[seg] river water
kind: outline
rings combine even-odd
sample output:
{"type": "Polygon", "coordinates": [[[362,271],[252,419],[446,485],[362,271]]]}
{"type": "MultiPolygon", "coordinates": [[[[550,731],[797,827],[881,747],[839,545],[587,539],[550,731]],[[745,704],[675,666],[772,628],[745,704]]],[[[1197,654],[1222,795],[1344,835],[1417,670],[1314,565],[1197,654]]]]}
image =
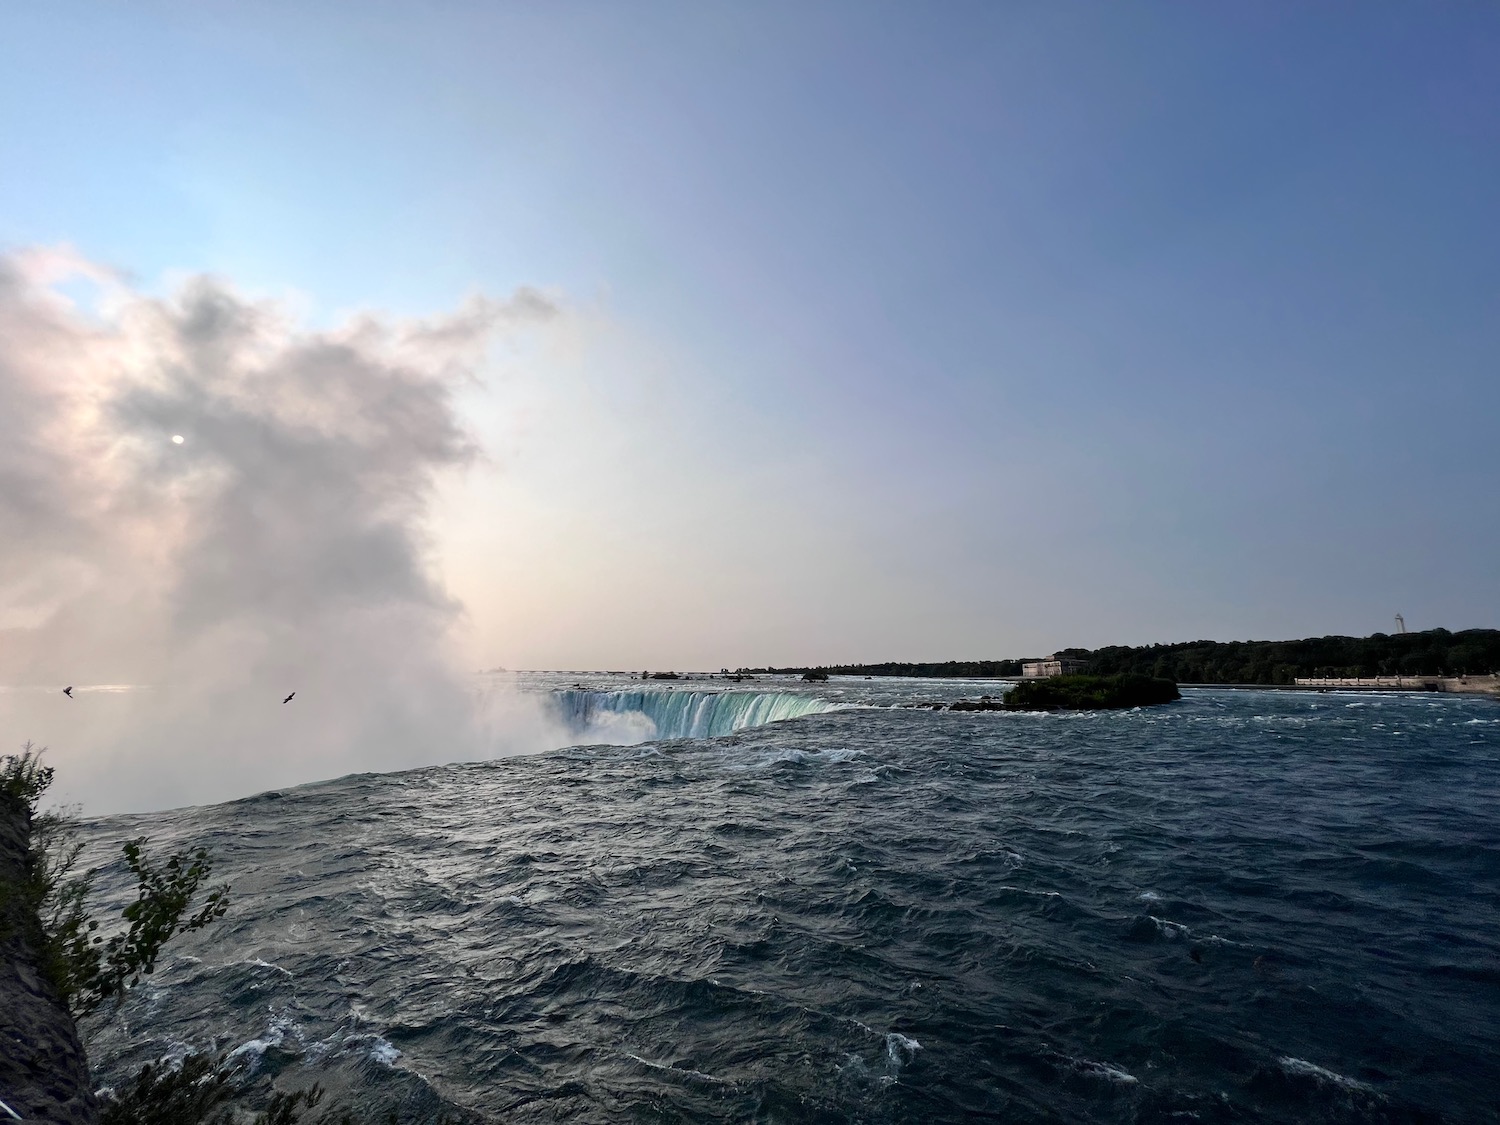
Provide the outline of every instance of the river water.
{"type": "MultiPolygon", "coordinates": [[[[1189,689],[1176,705],[1108,714],[942,713],[900,705],[995,692],[996,685],[933,680],[655,684],[573,675],[525,679],[580,736],[632,743],[330,781],[214,806],[89,821],[91,854],[105,854],[131,835],[208,845],[234,890],[231,913],[213,929],[182,938],[116,1015],[87,1026],[97,1075],[113,1082],[148,1060],[207,1047],[227,1052],[253,1103],[271,1087],[323,1082],[334,1102],[376,1119],[507,1122],[728,1121],[1297,1122],[1500,1121],[1500,705],[1478,698],[1189,689]]],[[[118,897],[122,873],[112,866],[103,888],[118,897]]]]}

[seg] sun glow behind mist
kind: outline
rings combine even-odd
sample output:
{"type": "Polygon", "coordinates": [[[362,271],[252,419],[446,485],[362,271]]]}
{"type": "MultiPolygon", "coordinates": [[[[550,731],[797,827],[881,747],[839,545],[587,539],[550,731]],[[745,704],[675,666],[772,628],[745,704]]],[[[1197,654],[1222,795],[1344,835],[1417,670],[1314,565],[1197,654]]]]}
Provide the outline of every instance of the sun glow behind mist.
{"type": "MultiPolygon", "coordinates": [[[[71,700],[50,689],[0,694],[0,724],[11,739],[50,745],[66,792],[93,812],[213,800],[338,774],[487,756],[507,751],[506,731],[486,719],[456,658],[452,632],[462,607],[447,593],[427,529],[436,481],[473,464],[479,449],[453,405],[454,387],[479,375],[494,342],[544,326],[559,315],[555,303],[525,289],[502,301],[474,298],[449,315],[421,320],[362,315],[325,331],[306,330],[276,302],[251,299],[221,281],[191,278],[166,297],[154,297],[107,276],[110,294],[97,313],[81,311],[54,286],[70,276],[65,253],[0,258],[0,520],[8,533],[0,562],[0,684],[141,684],[147,689],[71,700]],[[159,442],[167,418],[191,422],[192,457],[162,457],[159,442]],[[296,707],[278,705],[295,688],[296,707]]],[[[79,259],[77,270],[105,273],[79,259]]]]}

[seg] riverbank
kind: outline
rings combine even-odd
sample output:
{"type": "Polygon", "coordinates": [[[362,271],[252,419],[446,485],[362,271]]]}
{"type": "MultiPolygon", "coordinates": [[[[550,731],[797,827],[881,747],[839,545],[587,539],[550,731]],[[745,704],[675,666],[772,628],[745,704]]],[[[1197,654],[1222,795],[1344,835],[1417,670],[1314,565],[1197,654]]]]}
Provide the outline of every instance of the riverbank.
{"type": "Polygon", "coordinates": [[[1224,690],[1289,691],[1299,692],[1316,691],[1427,692],[1479,695],[1500,700],[1500,676],[1485,676],[1448,677],[1424,676],[1349,678],[1300,678],[1294,684],[1226,683],[1181,683],[1182,688],[1208,688],[1224,690]]]}

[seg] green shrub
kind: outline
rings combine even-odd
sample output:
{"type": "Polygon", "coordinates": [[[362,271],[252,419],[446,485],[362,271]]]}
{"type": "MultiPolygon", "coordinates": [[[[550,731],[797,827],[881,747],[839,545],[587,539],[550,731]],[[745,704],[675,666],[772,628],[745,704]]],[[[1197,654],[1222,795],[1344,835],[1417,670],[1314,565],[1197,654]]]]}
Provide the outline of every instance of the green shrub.
{"type": "MultiPolygon", "coordinates": [[[[0,886],[0,901],[18,893],[42,926],[41,968],[57,986],[74,1016],[86,1015],[108,1001],[116,1000],[153,970],[164,944],[177,934],[205,927],[226,913],[228,887],[215,887],[192,909],[213,867],[207,850],[199,848],[157,862],[148,856],[143,836],[122,845],[124,860],[137,881],[137,898],[121,912],[124,928],[105,939],[86,907],[96,871],[76,872],[83,845],[77,841],[76,821],[64,812],[39,812],[39,802],[53,780],[54,770],[41,762],[44,750],[27,743],[19,754],[0,757],[0,797],[23,805],[31,816],[31,832],[25,877],[21,886],[0,886]]],[[[103,1098],[99,1125],[226,1125],[248,1121],[254,1125],[368,1125],[395,1125],[394,1109],[377,1118],[336,1107],[307,1120],[303,1113],[319,1106],[324,1095],[320,1086],[294,1092],[273,1092],[265,1109],[251,1117],[233,1108],[242,1076],[221,1054],[207,1051],[146,1065],[131,1081],[103,1098]]],[[[457,1125],[457,1119],[444,1113],[434,1125],[457,1125]]]]}
{"type": "Polygon", "coordinates": [[[199,929],[221,917],[227,908],[227,885],[209,891],[196,912],[188,913],[213,865],[205,848],[174,854],[159,864],[147,855],[145,836],[124,843],[123,855],[138,884],[136,900],[122,910],[124,929],[105,939],[86,906],[96,871],[76,871],[83,845],[77,840],[75,820],[65,812],[40,812],[37,805],[53,779],[53,769],[41,764],[44,750],[26,743],[21,754],[0,758],[0,793],[24,804],[31,815],[31,830],[26,873],[21,887],[0,889],[7,896],[21,894],[25,907],[40,920],[43,934],[39,966],[57,988],[75,1017],[91,1013],[107,1001],[116,1000],[153,970],[163,945],[176,934],[199,929]]]}
{"type": "Polygon", "coordinates": [[[137,879],[137,898],[121,912],[127,928],[105,939],[97,935],[98,924],[88,916],[83,903],[90,886],[92,871],[61,885],[52,896],[55,904],[47,938],[54,955],[50,973],[76,1014],[88,1014],[107,1001],[119,998],[143,976],[152,974],[162,947],[176,934],[197,930],[220,918],[227,908],[227,886],[209,892],[197,912],[186,914],[199,888],[213,868],[206,849],[173,855],[157,867],[145,853],[146,837],[138,837],[121,846],[128,866],[137,879]]]}
{"type": "MultiPolygon", "coordinates": [[[[224,1055],[206,1051],[191,1054],[180,1060],[165,1060],[146,1065],[125,1088],[108,1096],[101,1108],[99,1125],[229,1125],[236,1117],[227,1104],[236,1095],[235,1076],[224,1055]]],[[[266,1109],[253,1117],[253,1125],[300,1125],[303,1110],[317,1107],[323,1098],[322,1088],[316,1085],[309,1089],[273,1093],[266,1109]]],[[[346,1115],[318,1118],[319,1125],[353,1125],[353,1119],[346,1115]]]]}
{"type": "Polygon", "coordinates": [[[176,1063],[166,1060],[146,1065],[129,1085],[107,1097],[101,1107],[100,1125],[197,1125],[211,1121],[226,1122],[230,1111],[220,1108],[233,1096],[234,1090],[230,1074],[221,1067],[223,1057],[204,1052],[190,1055],[176,1063]]]}
{"type": "Polygon", "coordinates": [[[23,745],[21,754],[5,756],[0,762],[0,795],[22,803],[35,815],[39,798],[47,789],[53,780],[54,772],[52,768],[42,765],[43,748],[36,748],[29,741],[23,745]]]}

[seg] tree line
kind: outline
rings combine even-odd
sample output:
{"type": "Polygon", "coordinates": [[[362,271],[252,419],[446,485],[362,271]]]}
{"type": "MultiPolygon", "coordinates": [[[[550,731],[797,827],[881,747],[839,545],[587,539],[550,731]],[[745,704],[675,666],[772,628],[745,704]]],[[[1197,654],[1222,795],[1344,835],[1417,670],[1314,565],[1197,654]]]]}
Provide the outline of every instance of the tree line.
{"type": "Polygon", "coordinates": [[[1063,649],[1058,655],[1085,661],[1090,674],[1136,673],[1173,679],[1180,683],[1289,684],[1299,677],[1340,677],[1478,675],[1500,670],[1500,630],[1476,629],[1452,632],[1442,628],[1402,634],[1377,633],[1367,637],[1328,636],[1301,640],[1224,642],[1202,641],[1134,647],[1110,646],[1095,650],[1063,649]]]}
{"type": "Polygon", "coordinates": [[[978,679],[985,678],[1009,678],[1022,675],[1022,660],[980,660],[913,663],[895,662],[817,666],[742,668],[736,669],[736,674],[778,674],[801,675],[813,672],[821,672],[831,675],[889,676],[897,677],[978,679]]]}
{"type": "MultiPolygon", "coordinates": [[[[1399,634],[1376,633],[1367,637],[1330,636],[1280,641],[1198,641],[1142,646],[1109,646],[1097,649],[1073,648],[1060,650],[1056,655],[1084,662],[1083,672],[1095,675],[1137,674],[1187,683],[1228,684],[1290,684],[1300,677],[1340,677],[1478,675],[1500,671],[1500,629],[1473,629],[1454,632],[1442,628],[1399,634]]],[[[934,678],[1010,678],[1022,675],[1022,659],[931,662],[898,662],[737,669],[738,674],[804,674],[820,672],[832,675],[934,678]]]]}

